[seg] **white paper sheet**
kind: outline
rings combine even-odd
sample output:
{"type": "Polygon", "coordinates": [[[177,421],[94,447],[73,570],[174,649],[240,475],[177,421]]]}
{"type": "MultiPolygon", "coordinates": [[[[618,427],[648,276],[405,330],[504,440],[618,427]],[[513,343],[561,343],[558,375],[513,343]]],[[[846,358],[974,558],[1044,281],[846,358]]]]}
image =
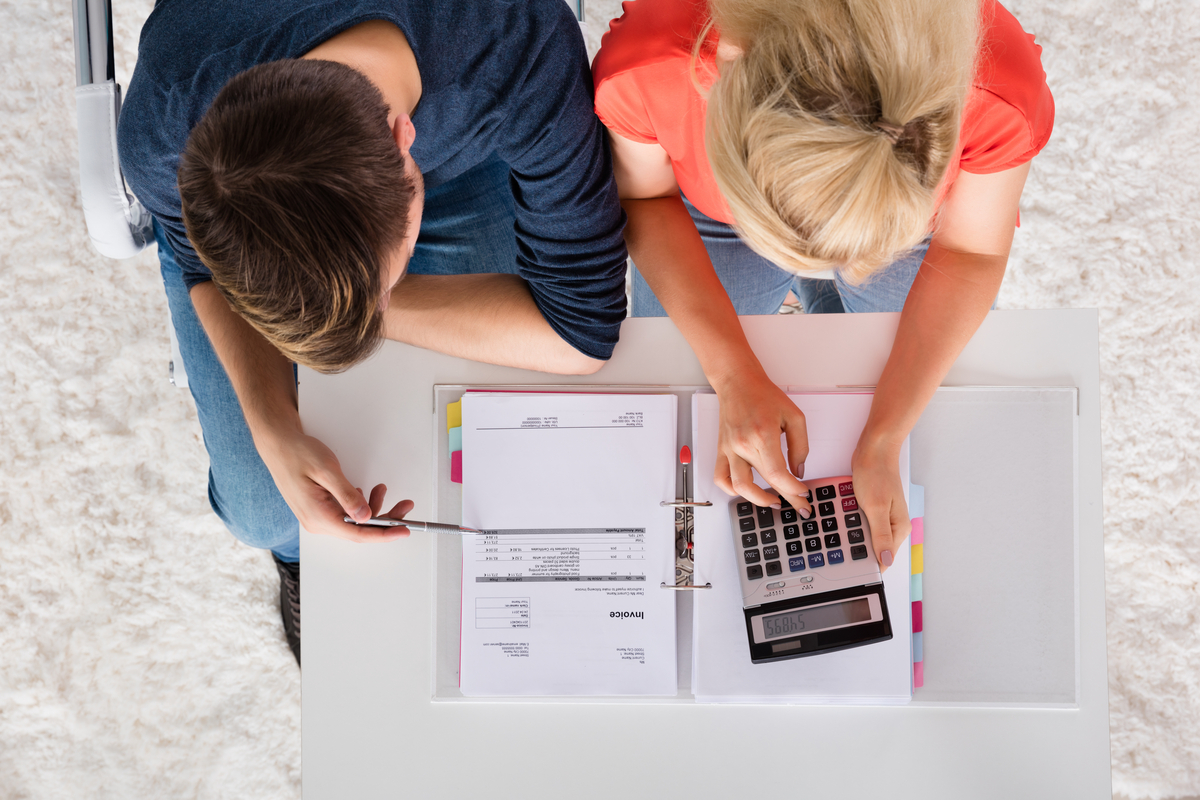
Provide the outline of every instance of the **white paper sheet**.
{"type": "MultiPolygon", "coordinates": [[[[713,589],[695,593],[693,651],[693,690],[698,702],[763,702],[895,704],[911,701],[911,611],[909,597],[910,554],[907,541],[895,555],[894,564],[883,575],[893,634],[891,641],[821,655],[764,664],[753,664],[750,659],[734,545],[727,508],[730,497],[713,484],[719,407],[715,394],[693,395],[693,430],[696,499],[712,501],[713,507],[698,509],[695,518],[696,583],[711,582],[713,589]]],[[[872,396],[868,393],[838,394],[789,394],[806,417],[810,451],[805,464],[805,476],[812,478],[851,475],[851,457],[869,412],[872,396]]],[[[901,453],[901,476],[907,496],[909,480],[907,440],[901,453]]],[[[756,483],[767,485],[755,472],[756,483]]]]}
{"type": "Polygon", "coordinates": [[[466,696],[675,695],[677,676],[674,593],[660,588],[661,581],[673,581],[674,510],[659,503],[675,497],[675,437],[678,399],[673,395],[470,393],[463,396],[463,524],[488,533],[463,537],[463,579],[460,688],[466,696]]]}

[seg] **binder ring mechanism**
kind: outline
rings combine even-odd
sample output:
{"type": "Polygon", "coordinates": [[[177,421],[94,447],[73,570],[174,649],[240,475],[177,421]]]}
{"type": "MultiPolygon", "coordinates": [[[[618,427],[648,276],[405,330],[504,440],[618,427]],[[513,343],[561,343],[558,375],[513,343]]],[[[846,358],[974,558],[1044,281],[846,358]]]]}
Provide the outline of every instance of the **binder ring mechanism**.
{"type": "Polygon", "coordinates": [[[708,507],[713,504],[709,501],[660,501],[660,507],[708,507]]]}
{"type": "Polygon", "coordinates": [[[711,582],[707,582],[703,585],[687,584],[668,584],[665,582],[660,583],[660,588],[679,591],[701,590],[713,588],[711,582]]]}

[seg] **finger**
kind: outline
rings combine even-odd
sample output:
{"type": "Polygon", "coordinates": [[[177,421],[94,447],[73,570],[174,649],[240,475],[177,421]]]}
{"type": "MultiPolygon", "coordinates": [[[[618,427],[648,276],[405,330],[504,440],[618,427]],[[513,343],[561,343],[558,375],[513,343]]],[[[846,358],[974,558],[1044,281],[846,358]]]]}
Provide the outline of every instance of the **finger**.
{"type": "Polygon", "coordinates": [[[358,522],[366,522],[372,515],[372,509],[364,497],[361,491],[348,482],[335,463],[332,467],[312,476],[312,480],[327,491],[341,507],[345,514],[350,516],[358,522]]]}
{"type": "Polygon", "coordinates": [[[911,533],[911,521],[908,517],[907,508],[902,495],[896,494],[893,498],[889,508],[888,529],[890,536],[889,546],[885,549],[876,544],[876,555],[881,564],[891,565],[898,550],[911,533]]]}
{"type": "MultiPolygon", "coordinates": [[[[405,499],[396,504],[384,515],[392,519],[402,519],[414,509],[415,503],[411,500],[405,499]]],[[[410,532],[409,528],[405,527],[396,527],[391,530],[401,532],[400,536],[408,536],[410,532]]]]}
{"type": "Polygon", "coordinates": [[[754,483],[750,464],[736,455],[730,455],[729,460],[731,479],[735,492],[758,506],[765,507],[769,506],[780,507],[779,497],[765,490],[754,483]]]}
{"type": "Polygon", "coordinates": [[[369,501],[369,505],[371,510],[372,516],[378,516],[383,504],[384,499],[386,495],[386,485],[382,484],[377,484],[371,491],[369,501]]]}
{"type": "Polygon", "coordinates": [[[723,491],[732,496],[737,494],[733,487],[729,465],[729,461],[724,452],[719,451],[717,455],[714,471],[714,484],[723,491]]]}
{"type": "Polygon", "coordinates": [[[794,412],[788,412],[785,416],[781,426],[783,430],[787,446],[787,458],[790,470],[798,478],[802,478],[804,465],[809,451],[809,446],[807,434],[806,419],[802,412],[793,406],[794,412]]]}
{"type": "Polygon", "coordinates": [[[781,449],[777,445],[776,449],[760,451],[759,462],[754,465],[766,481],[781,495],[787,498],[792,505],[807,519],[811,514],[811,506],[806,498],[808,494],[808,487],[800,481],[787,469],[781,449]]]}

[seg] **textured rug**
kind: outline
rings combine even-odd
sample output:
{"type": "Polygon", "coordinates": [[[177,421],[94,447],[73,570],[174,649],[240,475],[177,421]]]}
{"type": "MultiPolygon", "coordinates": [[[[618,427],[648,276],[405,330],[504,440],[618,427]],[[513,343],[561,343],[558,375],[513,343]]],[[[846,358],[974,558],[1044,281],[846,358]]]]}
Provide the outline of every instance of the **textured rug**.
{"type": "MultiPolygon", "coordinates": [[[[70,5],[46,0],[0,0],[0,511],[0,798],[300,797],[299,676],[277,621],[277,581],[269,557],[236,544],[209,511],[204,493],[206,461],[190,397],[166,383],[166,312],[153,252],[125,262],[107,261],[90,249],[78,200],[70,5]]],[[[1058,108],[1056,133],[1034,167],[1023,201],[1023,222],[999,305],[1005,308],[1100,307],[1113,788],[1128,799],[1200,796],[1200,575],[1200,414],[1193,398],[1200,393],[1200,266],[1191,246],[1200,239],[1200,15],[1192,2],[1014,2],[1009,6],[1040,41],[1058,108]]],[[[127,85],[149,0],[116,0],[118,78],[127,85]]],[[[590,6],[592,49],[618,4],[607,0],[590,6]]]]}

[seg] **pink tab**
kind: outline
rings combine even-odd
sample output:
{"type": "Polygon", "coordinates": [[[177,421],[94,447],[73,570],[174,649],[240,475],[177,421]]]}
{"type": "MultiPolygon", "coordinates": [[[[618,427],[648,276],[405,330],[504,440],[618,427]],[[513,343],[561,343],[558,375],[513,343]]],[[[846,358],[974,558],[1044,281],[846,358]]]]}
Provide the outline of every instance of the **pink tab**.
{"type": "Polygon", "coordinates": [[[923,632],[923,601],[914,601],[912,604],[912,629],[914,633],[923,632]]]}
{"type": "Polygon", "coordinates": [[[457,483],[462,483],[462,450],[451,453],[451,481],[457,483]]]}
{"type": "Polygon", "coordinates": [[[923,687],[923,661],[921,662],[915,662],[913,665],[913,680],[914,688],[919,688],[923,687]]]}
{"type": "Polygon", "coordinates": [[[910,544],[913,545],[923,544],[923,517],[919,517],[911,520],[912,528],[910,538],[910,544]]]}

